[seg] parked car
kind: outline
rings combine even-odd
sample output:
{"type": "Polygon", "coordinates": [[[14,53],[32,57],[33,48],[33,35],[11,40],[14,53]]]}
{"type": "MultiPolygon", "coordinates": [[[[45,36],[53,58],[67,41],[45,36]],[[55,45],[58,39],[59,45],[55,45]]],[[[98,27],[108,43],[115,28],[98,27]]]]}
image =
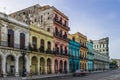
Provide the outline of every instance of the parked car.
{"type": "Polygon", "coordinates": [[[88,74],[88,72],[83,70],[84,69],[79,69],[81,70],[76,70],[73,74],[73,76],[84,76],[88,74]]]}

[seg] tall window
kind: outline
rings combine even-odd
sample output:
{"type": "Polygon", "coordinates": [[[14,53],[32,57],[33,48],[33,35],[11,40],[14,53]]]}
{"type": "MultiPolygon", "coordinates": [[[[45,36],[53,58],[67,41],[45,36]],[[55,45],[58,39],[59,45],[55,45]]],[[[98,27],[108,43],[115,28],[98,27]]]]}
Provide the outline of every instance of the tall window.
{"type": "Polygon", "coordinates": [[[43,21],[43,16],[41,16],[41,24],[43,21]]]}
{"type": "Polygon", "coordinates": [[[24,33],[20,33],[20,49],[24,49],[25,47],[25,34],[24,33]]]}
{"type": "Polygon", "coordinates": [[[59,36],[62,37],[62,30],[60,30],[60,32],[59,36]]]}
{"type": "Polygon", "coordinates": [[[72,40],[75,41],[75,37],[72,37],[72,40]]]}
{"type": "Polygon", "coordinates": [[[67,47],[65,47],[65,54],[67,54],[67,47]]]}
{"type": "Polygon", "coordinates": [[[67,24],[67,23],[65,19],[64,24],[66,28],[67,24]]]}
{"type": "Polygon", "coordinates": [[[55,18],[53,18],[57,21],[58,21],[58,17],[56,13],[55,16],[55,18]]]}
{"type": "Polygon", "coordinates": [[[62,24],[62,16],[60,19],[60,24],[62,24]]]}
{"type": "Polygon", "coordinates": [[[9,29],[8,32],[8,47],[14,47],[14,31],[11,29],[9,29]]]}
{"type": "Polygon", "coordinates": [[[37,38],[36,37],[32,37],[32,41],[33,49],[37,49],[37,38]]]}
{"type": "Polygon", "coordinates": [[[61,44],[60,49],[60,53],[63,54],[63,49],[61,44]]]}
{"type": "Polygon", "coordinates": [[[40,42],[41,43],[40,48],[40,52],[44,52],[44,40],[42,38],[40,42]]]}
{"type": "Polygon", "coordinates": [[[58,30],[56,26],[55,29],[55,34],[58,35],[58,30]]]}
{"type": "Polygon", "coordinates": [[[48,46],[48,50],[51,50],[51,42],[48,41],[47,46],[48,46]]]}

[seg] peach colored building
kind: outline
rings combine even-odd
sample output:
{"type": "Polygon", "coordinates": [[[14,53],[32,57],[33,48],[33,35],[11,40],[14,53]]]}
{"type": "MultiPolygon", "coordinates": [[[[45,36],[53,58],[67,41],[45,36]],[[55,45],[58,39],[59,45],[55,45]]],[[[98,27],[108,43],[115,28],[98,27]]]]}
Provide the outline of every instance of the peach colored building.
{"type": "Polygon", "coordinates": [[[55,59],[55,71],[57,74],[58,70],[60,73],[67,71],[68,71],[68,41],[69,43],[67,36],[68,36],[68,32],[70,29],[68,26],[68,17],[66,16],[54,7],[52,7],[53,11],[53,33],[54,35],[53,34],[54,38],[53,42],[54,40],[53,44],[54,42],[54,46],[55,56],[56,54],[55,59]]]}

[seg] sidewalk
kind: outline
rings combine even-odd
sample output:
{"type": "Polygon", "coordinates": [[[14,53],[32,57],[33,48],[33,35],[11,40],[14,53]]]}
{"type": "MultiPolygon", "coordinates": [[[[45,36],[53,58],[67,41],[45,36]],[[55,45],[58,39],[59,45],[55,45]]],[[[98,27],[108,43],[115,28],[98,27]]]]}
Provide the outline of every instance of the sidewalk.
{"type": "Polygon", "coordinates": [[[26,78],[20,77],[11,77],[1,78],[0,76],[0,80],[24,80],[37,79],[46,78],[53,77],[66,76],[72,75],[72,73],[66,73],[68,74],[62,73],[64,74],[57,73],[59,74],[53,74],[41,75],[35,75],[31,77],[24,77],[26,78]]]}
{"type": "MultiPolygon", "coordinates": [[[[73,74],[71,73],[66,73],[68,74],[62,73],[64,74],[57,73],[59,74],[54,74],[40,75],[35,75],[31,77],[24,77],[26,78],[18,77],[11,77],[1,78],[0,76],[0,80],[24,80],[37,79],[45,78],[54,77],[67,76],[69,76],[73,74]]],[[[107,72],[102,70],[100,71],[96,71],[90,72],[90,74],[103,72],[107,72]]],[[[108,69],[107,71],[109,71],[108,69]]]]}
{"type": "Polygon", "coordinates": [[[67,76],[72,75],[72,73],[66,73],[68,74],[62,73],[64,74],[57,73],[59,74],[50,74],[44,75],[40,75],[29,77],[25,78],[28,80],[33,79],[39,79],[37,78],[41,79],[39,78],[45,78],[54,77],[67,76]]]}

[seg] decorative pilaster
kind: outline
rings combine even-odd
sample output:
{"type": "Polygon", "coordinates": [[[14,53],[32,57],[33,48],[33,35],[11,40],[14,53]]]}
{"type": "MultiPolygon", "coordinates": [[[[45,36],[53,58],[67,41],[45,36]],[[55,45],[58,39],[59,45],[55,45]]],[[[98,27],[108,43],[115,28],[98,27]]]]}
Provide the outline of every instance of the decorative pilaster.
{"type": "Polygon", "coordinates": [[[18,65],[19,61],[18,57],[16,57],[15,68],[15,72],[16,70],[15,75],[17,78],[19,75],[19,70],[18,72],[19,66],[18,67],[19,63],[18,65]]]}
{"type": "Polygon", "coordinates": [[[5,56],[1,56],[3,57],[2,64],[3,76],[3,77],[7,77],[6,72],[6,57],[5,56]]]}
{"type": "Polygon", "coordinates": [[[38,71],[38,75],[40,75],[40,60],[38,58],[38,67],[37,65],[38,71]]]}
{"type": "Polygon", "coordinates": [[[55,72],[55,64],[53,59],[52,62],[51,69],[53,75],[55,72]]]}
{"type": "Polygon", "coordinates": [[[45,61],[45,74],[47,74],[47,61],[45,61]]]}

